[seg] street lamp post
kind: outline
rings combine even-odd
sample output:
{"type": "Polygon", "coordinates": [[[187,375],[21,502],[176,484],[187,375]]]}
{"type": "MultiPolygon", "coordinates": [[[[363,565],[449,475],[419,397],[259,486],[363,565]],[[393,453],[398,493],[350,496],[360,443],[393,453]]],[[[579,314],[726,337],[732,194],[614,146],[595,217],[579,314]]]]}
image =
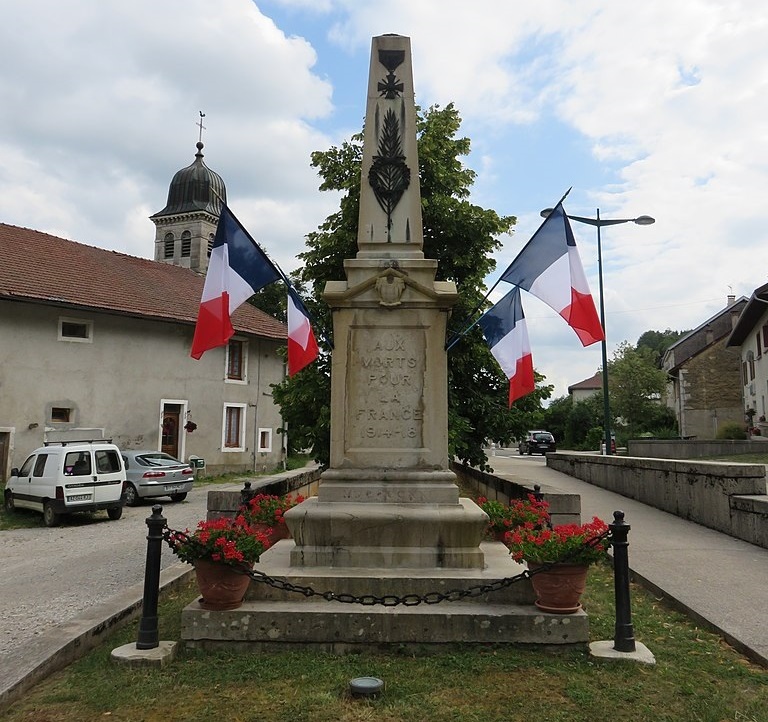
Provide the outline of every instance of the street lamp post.
{"type": "MultiPolygon", "coordinates": [[[[599,209],[596,209],[596,218],[567,215],[568,219],[596,227],[597,233],[598,268],[599,278],[599,297],[600,319],[603,331],[603,338],[601,343],[603,399],[604,406],[603,413],[605,454],[610,456],[612,452],[611,423],[607,360],[607,339],[605,318],[601,237],[601,227],[632,222],[641,225],[650,225],[655,223],[655,218],[645,215],[630,219],[601,219],[599,209]]],[[[549,216],[553,209],[543,209],[540,215],[545,218],[549,216]]]]}

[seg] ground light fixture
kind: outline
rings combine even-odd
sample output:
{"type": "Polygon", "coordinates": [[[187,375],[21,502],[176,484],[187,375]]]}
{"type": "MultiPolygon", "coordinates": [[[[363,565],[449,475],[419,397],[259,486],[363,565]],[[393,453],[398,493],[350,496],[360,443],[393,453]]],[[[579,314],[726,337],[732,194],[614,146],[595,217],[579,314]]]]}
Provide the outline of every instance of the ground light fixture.
{"type": "MultiPolygon", "coordinates": [[[[599,209],[597,209],[595,218],[570,215],[566,214],[571,220],[593,226],[597,228],[597,243],[598,259],[600,319],[603,330],[603,339],[601,343],[602,361],[602,376],[604,411],[604,452],[607,456],[612,454],[612,425],[610,413],[610,405],[608,393],[607,342],[607,336],[605,320],[603,280],[603,271],[601,241],[601,227],[622,224],[631,222],[643,226],[653,225],[656,219],[647,215],[643,215],[629,219],[601,219],[599,209]]],[[[542,217],[547,218],[554,209],[548,208],[539,212],[542,217]]]]}
{"type": "Polygon", "coordinates": [[[383,690],[384,684],[382,679],[375,677],[359,677],[352,679],[349,683],[349,690],[351,695],[355,697],[373,697],[377,695],[383,690]]]}

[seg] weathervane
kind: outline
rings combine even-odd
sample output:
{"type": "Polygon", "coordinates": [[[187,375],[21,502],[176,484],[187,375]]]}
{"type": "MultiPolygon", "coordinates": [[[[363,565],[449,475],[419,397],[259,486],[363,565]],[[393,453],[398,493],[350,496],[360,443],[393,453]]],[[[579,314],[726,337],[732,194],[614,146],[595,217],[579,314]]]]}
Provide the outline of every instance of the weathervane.
{"type": "Polygon", "coordinates": [[[202,133],[204,129],[208,129],[203,125],[202,119],[206,116],[205,115],[202,111],[199,111],[199,113],[200,119],[198,123],[195,124],[199,126],[199,142],[202,143],[202,133]]]}

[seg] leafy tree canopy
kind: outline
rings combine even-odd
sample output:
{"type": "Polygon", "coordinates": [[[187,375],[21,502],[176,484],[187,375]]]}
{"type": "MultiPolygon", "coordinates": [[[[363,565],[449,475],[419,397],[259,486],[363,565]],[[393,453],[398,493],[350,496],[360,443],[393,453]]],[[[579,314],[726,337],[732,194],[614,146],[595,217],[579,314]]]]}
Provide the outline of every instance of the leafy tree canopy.
{"type": "MultiPolygon", "coordinates": [[[[517,219],[475,205],[468,200],[476,173],[462,164],[461,158],[470,152],[470,140],[457,135],[462,120],[452,104],[444,108],[434,106],[424,113],[417,109],[419,168],[423,220],[425,257],[438,259],[438,279],[455,281],[460,295],[449,322],[448,337],[463,329],[465,320],[483,299],[485,278],[495,267],[494,253],[500,246],[499,236],[509,232],[517,219]]],[[[550,396],[552,387],[543,385],[544,377],[537,375],[537,390],[507,408],[508,382],[490,353],[477,326],[449,351],[449,449],[452,456],[473,465],[486,466],[483,443],[493,441],[506,444],[542,420],[541,400],[550,396]]],[[[307,250],[298,257],[305,263],[298,275],[313,295],[306,303],[316,320],[330,328],[330,312],[320,296],[326,281],[344,279],[343,259],[356,256],[362,149],[362,133],[336,147],[312,153],[312,162],[322,179],[320,190],[341,191],[340,208],[307,237],[307,250]]],[[[329,348],[320,362],[274,388],[274,397],[281,406],[290,430],[291,443],[310,448],[321,463],[328,464],[330,403],[329,348]]]]}
{"type": "Polygon", "coordinates": [[[661,368],[661,365],[664,354],[671,345],[688,333],[688,331],[674,331],[669,328],[664,331],[656,331],[650,330],[643,333],[639,338],[636,347],[638,349],[644,348],[653,353],[652,358],[657,368],[661,368]]]}
{"type": "Polygon", "coordinates": [[[656,366],[654,352],[646,347],[635,348],[625,340],[617,349],[608,365],[609,390],[613,415],[623,417],[630,433],[639,431],[645,419],[655,417],[666,386],[666,374],[656,366]]]}

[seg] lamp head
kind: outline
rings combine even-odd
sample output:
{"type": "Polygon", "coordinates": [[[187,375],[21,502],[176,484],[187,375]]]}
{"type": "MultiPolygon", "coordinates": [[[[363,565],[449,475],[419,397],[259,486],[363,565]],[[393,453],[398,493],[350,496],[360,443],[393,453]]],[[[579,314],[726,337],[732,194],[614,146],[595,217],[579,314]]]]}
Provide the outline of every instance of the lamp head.
{"type": "Polygon", "coordinates": [[[647,215],[643,215],[634,219],[634,223],[642,226],[651,225],[655,223],[655,219],[647,215]]]}
{"type": "Polygon", "coordinates": [[[540,216],[544,218],[547,218],[552,213],[554,209],[552,208],[547,208],[540,211],[540,216]]]}

